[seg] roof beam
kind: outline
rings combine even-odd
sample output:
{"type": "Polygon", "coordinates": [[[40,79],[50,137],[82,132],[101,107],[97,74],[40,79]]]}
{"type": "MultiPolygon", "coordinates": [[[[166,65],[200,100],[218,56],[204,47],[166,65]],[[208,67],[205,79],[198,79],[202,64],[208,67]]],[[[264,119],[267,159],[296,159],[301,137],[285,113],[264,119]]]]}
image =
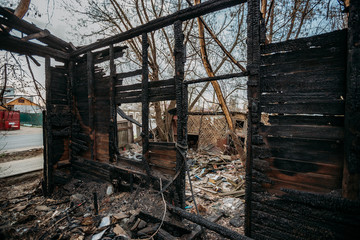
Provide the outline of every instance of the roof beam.
{"type": "Polygon", "coordinates": [[[41,45],[31,42],[24,41],[18,38],[17,38],[10,36],[0,36],[0,49],[1,49],[21,54],[30,55],[35,55],[44,57],[48,56],[53,58],[62,62],[69,59],[69,54],[59,50],[54,49],[50,47],[41,45]]]}
{"type": "MultiPolygon", "coordinates": [[[[4,17],[0,18],[0,24],[2,24],[19,31],[29,35],[42,32],[43,30],[30,23],[15,16],[15,15],[8,11],[4,8],[0,6],[0,14],[4,17]]],[[[55,48],[61,50],[71,51],[72,49],[70,43],[68,43],[61,39],[49,33],[49,35],[44,37],[38,40],[48,45],[53,48],[55,48]]]]}
{"type": "Polygon", "coordinates": [[[80,48],[76,50],[71,53],[71,57],[75,57],[79,55],[95,49],[107,46],[111,44],[115,44],[138,36],[142,34],[160,29],[171,25],[178,20],[183,21],[189,20],[212,12],[224,9],[230,7],[238,5],[242,3],[246,2],[246,0],[210,0],[205,2],[176,12],[167,16],[162,17],[151,21],[145,24],[131,29],[125,32],[104,39],[99,41],[80,48]]]}

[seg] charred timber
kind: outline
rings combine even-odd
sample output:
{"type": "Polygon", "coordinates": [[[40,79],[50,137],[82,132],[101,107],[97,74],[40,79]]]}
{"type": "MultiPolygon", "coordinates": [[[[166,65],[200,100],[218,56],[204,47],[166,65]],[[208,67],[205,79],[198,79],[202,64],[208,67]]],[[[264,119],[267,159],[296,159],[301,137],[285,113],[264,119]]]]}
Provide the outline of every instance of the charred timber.
{"type": "Polygon", "coordinates": [[[9,36],[0,36],[0,40],[1,44],[0,49],[10,51],[21,54],[30,55],[35,55],[43,57],[49,56],[53,58],[62,62],[69,59],[69,54],[65,52],[58,50],[52,48],[47,46],[44,46],[30,42],[23,41],[20,39],[15,37],[9,36]]]}
{"type": "MultiPolygon", "coordinates": [[[[93,58],[94,64],[98,64],[103,62],[106,61],[111,60],[110,51],[110,47],[103,50],[96,51],[92,52],[93,54],[93,58]]],[[[113,59],[116,59],[123,56],[124,52],[123,51],[129,47],[126,46],[114,46],[113,49],[114,54],[113,55],[113,59]]],[[[85,55],[78,59],[77,58],[77,62],[80,63],[85,63],[87,59],[86,55],[85,55]]]]}
{"type": "Polygon", "coordinates": [[[173,14],[156,19],[149,22],[145,24],[120,34],[104,39],[103,40],[86,46],[78,49],[72,52],[71,56],[76,56],[85,53],[90,50],[92,50],[103,47],[130,39],[138,36],[142,34],[160,29],[171,25],[179,20],[184,21],[192,19],[209,13],[227,8],[241,4],[246,2],[246,0],[224,0],[220,1],[216,0],[212,0],[181,10],[173,14]]]}
{"type": "Polygon", "coordinates": [[[260,56],[261,58],[260,49],[260,5],[259,0],[248,0],[247,29],[247,69],[251,71],[248,80],[248,87],[247,91],[249,111],[248,116],[247,145],[246,171],[245,202],[246,200],[245,213],[245,236],[251,236],[251,227],[252,211],[251,206],[252,184],[253,174],[252,176],[253,166],[253,158],[252,145],[254,144],[252,141],[254,133],[258,132],[261,113],[259,105],[260,89],[260,78],[258,73],[260,72],[260,56]]]}
{"type": "MultiPolygon", "coordinates": [[[[29,35],[43,31],[43,29],[41,29],[30,23],[24,20],[20,19],[2,7],[0,7],[0,14],[7,18],[7,20],[3,18],[2,18],[0,22],[5,25],[9,27],[14,28],[24,33],[29,35]]],[[[72,48],[70,44],[53,35],[49,34],[50,35],[38,40],[54,48],[56,48],[60,50],[68,50],[66,51],[72,50],[72,48]]]]}
{"type": "Polygon", "coordinates": [[[220,234],[221,235],[228,238],[228,239],[239,240],[250,240],[251,238],[245,236],[238,233],[227,228],[207,220],[201,216],[192,214],[180,208],[171,205],[167,205],[170,211],[177,215],[190,221],[205,227],[206,228],[220,234]]]}
{"type": "Polygon", "coordinates": [[[184,81],[184,84],[193,84],[205,82],[208,82],[220,80],[226,80],[235,78],[248,76],[248,72],[243,72],[245,73],[240,73],[228,74],[214,77],[202,78],[194,80],[192,80],[184,81]]]}

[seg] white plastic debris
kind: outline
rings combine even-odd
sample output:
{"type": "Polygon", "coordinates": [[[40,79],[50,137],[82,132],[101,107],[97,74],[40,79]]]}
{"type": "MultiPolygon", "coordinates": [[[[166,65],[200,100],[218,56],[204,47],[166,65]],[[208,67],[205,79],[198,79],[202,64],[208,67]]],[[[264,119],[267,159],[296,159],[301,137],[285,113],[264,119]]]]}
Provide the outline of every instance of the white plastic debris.
{"type": "Polygon", "coordinates": [[[105,216],[107,217],[102,218],[101,222],[99,226],[99,228],[100,228],[110,225],[110,216],[105,216]]]}

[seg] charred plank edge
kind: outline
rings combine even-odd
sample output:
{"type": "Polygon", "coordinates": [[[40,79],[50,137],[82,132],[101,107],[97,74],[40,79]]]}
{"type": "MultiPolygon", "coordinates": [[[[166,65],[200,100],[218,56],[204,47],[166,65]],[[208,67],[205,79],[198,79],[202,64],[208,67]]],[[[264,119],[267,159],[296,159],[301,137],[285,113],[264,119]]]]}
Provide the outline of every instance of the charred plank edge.
{"type": "Polygon", "coordinates": [[[200,4],[184,9],[178,11],[170,15],[158,18],[138,27],[133,28],[123,33],[104,39],[100,42],[96,42],[80,48],[72,52],[70,56],[77,56],[86,52],[92,50],[112,44],[128,40],[135,37],[147,32],[154,31],[171,25],[179,20],[184,21],[192,19],[212,12],[217,11],[234,6],[241,4],[246,2],[246,0],[224,0],[220,1],[216,0],[211,0],[200,4]]]}
{"type": "Polygon", "coordinates": [[[205,78],[201,78],[194,80],[192,80],[184,81],[184,84],[193,84],[205,82],[221,80],[225,80],[240,77],[244,77],[248,76],[248,72],[243,72],[241,73],[227,74],[219,76],[205,78]]]}

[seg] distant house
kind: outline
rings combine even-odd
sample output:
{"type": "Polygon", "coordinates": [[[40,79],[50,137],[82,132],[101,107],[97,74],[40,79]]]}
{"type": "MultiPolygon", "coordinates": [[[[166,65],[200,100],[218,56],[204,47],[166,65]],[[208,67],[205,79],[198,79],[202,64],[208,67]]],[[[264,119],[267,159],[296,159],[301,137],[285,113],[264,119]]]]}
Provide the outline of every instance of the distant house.
{"type": "Polygon", "coordinates": [[[41,113],[42,111],[40,105],[39,105],[24,97],[16,97],[6,103],[6,106],[10,109],[14,111],[20,111],[20,113],[41,113]]]}

